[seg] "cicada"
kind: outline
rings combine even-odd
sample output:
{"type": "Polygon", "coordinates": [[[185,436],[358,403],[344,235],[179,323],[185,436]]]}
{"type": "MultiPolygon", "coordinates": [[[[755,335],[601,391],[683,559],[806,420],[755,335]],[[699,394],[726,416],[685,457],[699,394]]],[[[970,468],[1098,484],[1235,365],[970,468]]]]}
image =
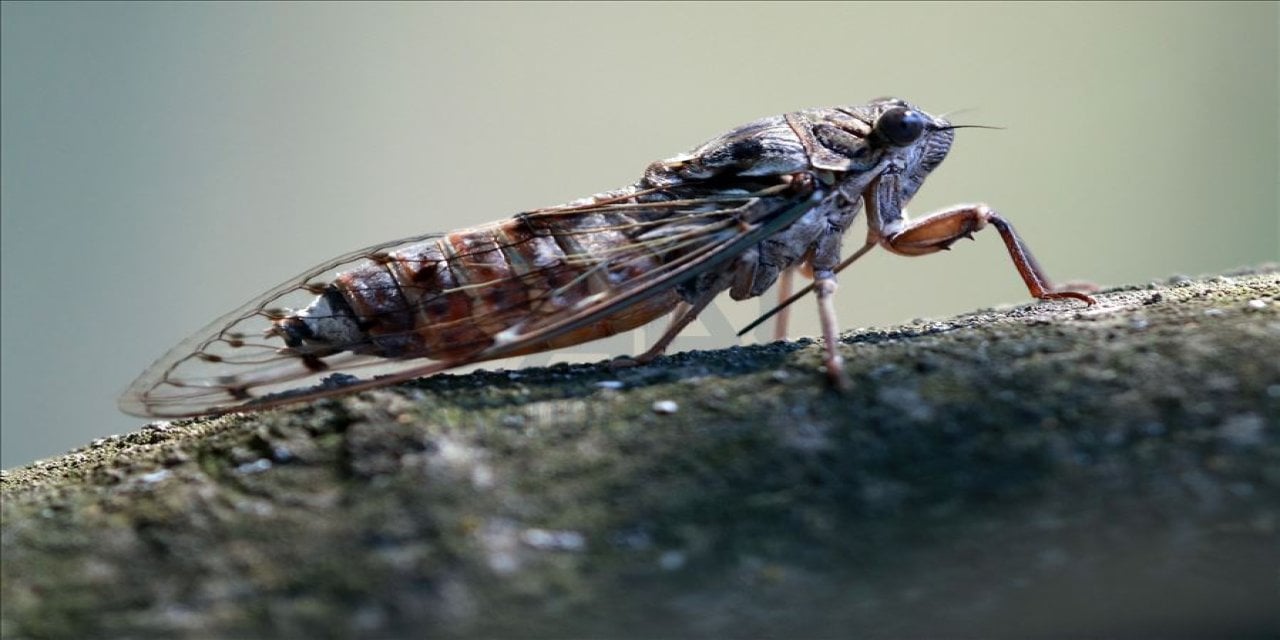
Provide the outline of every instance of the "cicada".
{"type": "Polygon", "coordinates": [[[649,164],[639,182],[562,205],[531,210],[488,225],[388,242],[332,259],[265,293],[214,322],[167,353],[132,384],[119,401],[122,411],[140,416],[179,417],[263,408],[393,383],[483,361],[575,345],[639,327],[670,313],[668,330],[636,361],[652,360],[725,289],[735,301],[758,296],[797,269],[812,275],[812,283],[784,302],[815,292],[825,344],[825,370],[837,385],[842,379],[833,299],[837,273],[877,245],[899,255],[916,256],[937,252],[989,225],[1000,233],[1016,268],[1035,299],[1070,298],[1093,304],[1086,292],[1053,287],[1007,219],[984,204],[960,205],[911,221],[903,208],[948,154],[957,126],[897,98],[880,98],[863,105],[803,110],[749,122],[676,157],[649,164]],[[864,244],[842,260],[842,236],[863,208],[868,218],[864,244]],[[351,374],[375,368],[386,375],[360,380],[351,374]]]}

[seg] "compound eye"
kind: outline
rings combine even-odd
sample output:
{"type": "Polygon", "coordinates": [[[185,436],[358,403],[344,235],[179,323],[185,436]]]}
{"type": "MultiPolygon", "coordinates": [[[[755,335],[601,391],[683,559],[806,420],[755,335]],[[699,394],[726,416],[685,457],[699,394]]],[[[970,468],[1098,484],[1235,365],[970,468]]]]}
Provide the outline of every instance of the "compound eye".
{"type": "Polygon", "coordinates": [[[885,111],[877,120],[874,126],[873,135],[894,146],[906,146],[918,140],[925,130],[926,120],[922,113],[903,107],[895,107],[885,111]]]}

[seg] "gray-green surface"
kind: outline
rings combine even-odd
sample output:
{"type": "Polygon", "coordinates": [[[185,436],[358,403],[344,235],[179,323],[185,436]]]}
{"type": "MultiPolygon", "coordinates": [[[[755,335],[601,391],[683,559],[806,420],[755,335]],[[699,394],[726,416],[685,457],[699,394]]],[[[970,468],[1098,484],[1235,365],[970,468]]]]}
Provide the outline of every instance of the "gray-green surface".
{"type": "Polygon", "coordinates": [[[1280,271],[1106,292],[1092,309],[1071,302],[1026,306],[844,336],[852,391],[837,395],[819,374],[820,344],[789,343],[678,355],[620,372],[597,364],[442,377],[280,411],[154,426],[0,475],[0,635],[7,637],[751,637],[1264,638],[1280,629],[1275,580],[1280,561],[1280,271]]]}
{"type": "MultiPolygon", "coordinates": [[[[0,465],[10,467],[140,424],[114,410],[114,397],[156,356],[211,319],[311,264],[362,245],[431,230],[446,230],[628,184],[649,164],[757,116],[896,93],[934,112],[966,108],[955,120],[1004,126],[1004,131],[962,130],[952,154],[912,205],[917,213],[957,202],[989,201],[1017,224],[1052,276],[1106,283],[1143,281],[1177,272],[1196,274],[1277,258],[1277,28],[1277,4],[672,4],[582,5],[94,4],[5,2],[0,20],[0,206],[2,270],[0,465]]],[[[993,234],[944,255],[912,260],[875,253],[841,278],[840,318],[846,329],[949,314],[1026,297],[993,234]]],[[[675,349],[732,344],[731,331],[759,313],[762,304],[723,302],[675,349]]],[[[571,360],[639,350],[655,336],[642,332],[555,356],[571,360]]],[[[800,304],[795,335],[817,334],[812,304],[800,304]]]]}

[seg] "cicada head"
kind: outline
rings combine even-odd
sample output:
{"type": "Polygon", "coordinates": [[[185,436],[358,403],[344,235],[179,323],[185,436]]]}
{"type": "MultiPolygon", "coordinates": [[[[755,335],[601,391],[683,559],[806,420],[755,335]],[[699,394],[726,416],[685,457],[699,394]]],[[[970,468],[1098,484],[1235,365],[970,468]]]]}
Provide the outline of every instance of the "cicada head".
{"type": "Polygon", "coordinates": [[[895,98],[879,98],[862,107],[863,115],[871,126],[867,141],[872,147],[894,156],[893,167],[898,174],[901,201],[906,202],[917,192],[929,174],[940,165],[950,150],[954,137],[954,126],[944,118],[931,115],[903,100],[895,98]]]}

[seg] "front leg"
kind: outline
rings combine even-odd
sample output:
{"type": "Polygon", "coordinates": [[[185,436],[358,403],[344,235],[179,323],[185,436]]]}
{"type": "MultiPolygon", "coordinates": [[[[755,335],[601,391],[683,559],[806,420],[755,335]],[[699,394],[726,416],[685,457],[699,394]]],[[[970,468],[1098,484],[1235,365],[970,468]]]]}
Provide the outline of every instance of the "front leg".
{"type": "Polygon", "coordinates": [[[1008,221],[985,204],[973,204],[935,213],[916,221],[907,222],[899,229],[885,234],[881,240],[882,246],[894,253],[910,256],[924,255],[947,249],[960,238],[971,238],[973,233],[990,224],[999,232],[1014,264],[1032,296],[1038,299],[1077,299],[1091,305],[1097,302],[1086,293],[1054,287],[1025,244],[1008,221]]]}

